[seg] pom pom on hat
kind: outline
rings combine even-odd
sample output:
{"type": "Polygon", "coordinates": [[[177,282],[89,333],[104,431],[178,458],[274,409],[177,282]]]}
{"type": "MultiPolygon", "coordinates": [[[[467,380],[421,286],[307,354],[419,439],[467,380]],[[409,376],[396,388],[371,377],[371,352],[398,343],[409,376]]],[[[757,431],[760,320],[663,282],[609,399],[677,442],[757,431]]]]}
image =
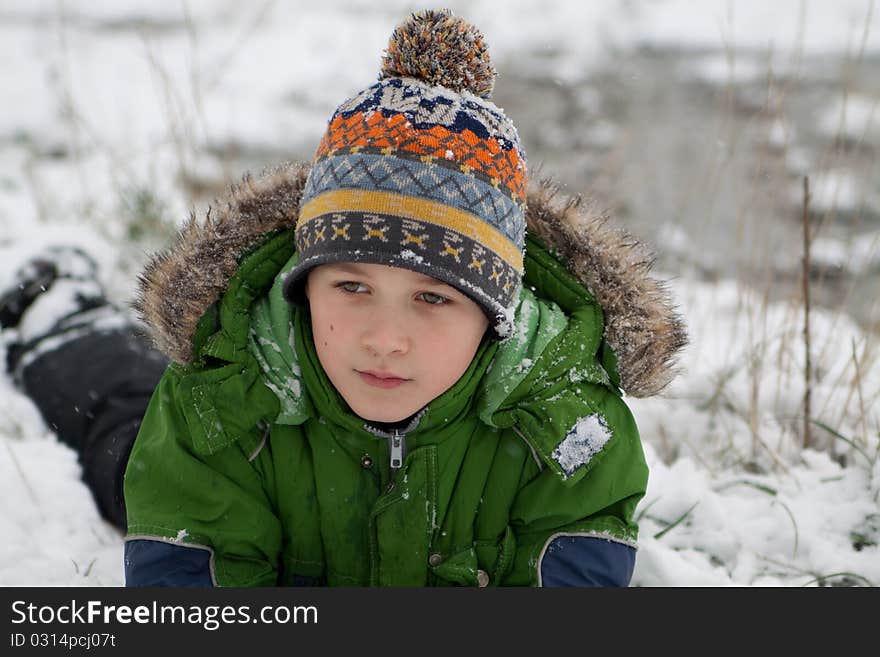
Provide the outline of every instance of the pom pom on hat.
{"type": "Polygon", "coordinates": [[[412,15],[394,30],[383,58],[380,80],[392,77],[413,77],[434,86],[442,86],[459,93],[466,91],[487,99],[492,93],[496,72],[491,63],[483,36],[476,27],[461,18],[455,16],[448,10],[427,10],[412,15]]]}

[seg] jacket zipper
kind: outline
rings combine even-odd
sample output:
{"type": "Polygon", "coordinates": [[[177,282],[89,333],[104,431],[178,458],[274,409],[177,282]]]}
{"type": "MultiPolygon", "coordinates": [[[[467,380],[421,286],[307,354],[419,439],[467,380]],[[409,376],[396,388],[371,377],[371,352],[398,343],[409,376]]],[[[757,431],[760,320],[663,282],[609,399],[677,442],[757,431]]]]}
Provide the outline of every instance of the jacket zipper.
{"type": "Polygon", "coordinates": [[[393,473],[400,469],[406,454],[406,433],[396,430],[388,438],[389,444],[390,466],[393,478],[393,473]]]}
{"type": "Polygon", "coordinates": [[[389,448],[389,463],[392,482],[395,474],[401,468],[407,454],[406,437],[409,431],[413,430],[418,424],[422,416],[427,411],[427,407],[415,415],[407,427],[400,429],[394,429],[392,433],[389,433],[368,425],[364,427],[368,432],[380,437],[387,437],[389,448]]]}
{"type": "MultiPolygon", "coordinates": [[[[396,429],[390,435],[370,427],[367,427],[370,432],[380,436],[384,434],[388,436],[390,468],[389,479],[384,490],[385,495],[389,494],[394,487],[395,474],[401,467],[406,454],[406,433],[396,429]]],[[[370,557],[370,586],[377,586],[379,582],[378,567],[378,538],[376,534],[375,523],[376,511],[375,506],[369,518],[370,533],[368,549],[370,557]]]]}
{"type": "MultiPolygon", "coordinates": [[[[390,477],[385,489],[386,496],[394,487],[395,475],[401,468],[406,456],[406,436],[408,432],[416,427],[423,414],[428,410],[426,408],[421,410],[403,430],[396,429],[390,434],[367,424],[364,428],[370,433],[379,437],[387,437],[389,448],[390,477]]],[[[369,535],[370,577],[370,585],[375,586],[379,584],[378,563],[378,538],[376,532],[375,520],[377,512],[375,506],[370,515],[369,524],[370,528],[369,535]]]]}

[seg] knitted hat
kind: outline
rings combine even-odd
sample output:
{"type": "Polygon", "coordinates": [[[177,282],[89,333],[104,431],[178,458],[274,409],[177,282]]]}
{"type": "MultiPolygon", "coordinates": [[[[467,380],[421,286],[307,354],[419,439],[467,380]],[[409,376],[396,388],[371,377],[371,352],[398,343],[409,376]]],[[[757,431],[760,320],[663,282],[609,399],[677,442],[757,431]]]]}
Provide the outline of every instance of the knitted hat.
{"type": "Polygon", "coordinates": [[[303,192],[294,236],[300,260],[284,281],[285,298],[301,301],[302,283],[309,269],[324,263],[345,262],[378,263],[425,273],[458,289],[484,308],[497,337],[511,334],[513,310],[523,272],[526,164],[514,125],[490,99],[495,74],[482,36],[475,27],[447,11],[430,10],[412,15],[394,31],[384,56],[379,81],[337,108],[320,143],[303,192]]]}

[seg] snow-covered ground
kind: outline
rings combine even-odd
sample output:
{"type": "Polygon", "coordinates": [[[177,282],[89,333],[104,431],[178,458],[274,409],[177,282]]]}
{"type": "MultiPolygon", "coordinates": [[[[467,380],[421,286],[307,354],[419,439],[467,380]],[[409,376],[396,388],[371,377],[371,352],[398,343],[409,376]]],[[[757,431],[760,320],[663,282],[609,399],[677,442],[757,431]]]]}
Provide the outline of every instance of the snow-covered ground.
{"type": "MultiPolygon", "coordinates": [[[[180,219],[244,171],[290,159],[309,159],[332,108],[376,77],[379,55],[396,22],[420,6],[398,0],[380,3],[357,0],[316,3],[127,0],[110,3],[6,0],[0,6],[0,277],[1,289],[17,266],[42,245],[61,242],[82,245],[99,261],[102,281],[116,301],[128,300],[145,251],[159,246],[170,221],[180,219]]],[[[772,301],[729,280],[710,284],[673,271],[672,289],[692,334],[681,375],[660,399],[629,400],[643,435],[651,469],[649,491],[640,508],[641,541],[634,586],[880,584],[880,370],[876,334],[863,331],[844,314],[813,309],[813,415],[841,438],[814,424],[815,449],[801,450],[804,355],[801,336],[801,309],[794,303],[772,301]]],[[[775,52],[880,57],[880,9],[867,0],[656,2],[611,1],[499,2],[474,1],[445,3],[478,25],[487,37],[502,86],[505,73],[549,66],[561,86],[582,78],[587,69],[613,66],[612,53],[641,47],[699,50],[692,73],[704,79],[751,79],[762,74],[745,59],[735,73],[725,63],[734,49],[770,48],[775,52]]],[[[122,585],[122,536],[100,518],[80,475],[75,454],[58,442],[29,400],[0,375],[0,585],[122,585]]],[[[829,107],[815,128],[861,140],[880,133],[878,95],[861,93],[844,108],[829,107]]],[[[840,250],[839,243],[816,242],[819,259],[877,267],[879,240],[862,236],[857,253],[840,250]]],[[[841,172],[815,190],[820,206],[860,205],[859,180],[841,172]]],[[[688,234],[669,223],[670,243],[687,244],[688,234]]],[[[519,131],[526,148],[536,136],[519,131]]],[[[13,339],[10,331],[0,334],[0,345],[13,339]]]]}

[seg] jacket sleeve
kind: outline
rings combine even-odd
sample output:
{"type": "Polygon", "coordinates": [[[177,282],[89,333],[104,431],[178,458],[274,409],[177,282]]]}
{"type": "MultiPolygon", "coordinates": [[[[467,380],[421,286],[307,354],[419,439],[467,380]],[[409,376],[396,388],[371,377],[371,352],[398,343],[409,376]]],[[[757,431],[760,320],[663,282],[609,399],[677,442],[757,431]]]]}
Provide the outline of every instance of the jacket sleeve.
{"type": "Polygon", "coordinates": [[[591,406],[610,432],[610,437],[598,452],[591,454],[586,473],[572,483],[546,464],[533,462],[530,472],[525,473],[511,510],[510,522],[516,536],[516,551],[512,566],[504,579],[504,585],[566,586],[628,586],[634,568],[638,529],[633,516],[637,505],[646,491],[648,471],[635,421],[623,400],[603,385],[583,385],[583,393],[591,398],[591,406]]]}
{"type": "Polygon", "coordinates": [[[215,585],[210,561],[211,554],[210,550],[179,545],[154,539],[128,539],[125,544],[124,556],[125,570],[125,583],[127,587],[163,586],[174,587],[211,587],[215,585]]]}
{"type": "Polygon", "coordinates": [[[211,422],[211,417],[202,418],[182,402],[181,370],[172,365],[163,376],[151,399],[126,469],[124,491],[128,524],[125,553],[126,584],[130,586],[270,586],[276,584],[281,543],[281,530],[272,501],[264,486],[265,474],[261,470],[271,459],[248,460],[247,447],[240,440],[210,453],[194,447],[189,426],[195,421],[211,422]]]}
{"type": "Polygon", "coordinates": [[[628,587],[634,569],[636,548],[610,539],[588,536],[560,535],[549,542],[539,561],[538,569],[539,585],[546,587],[628,587]]]}

